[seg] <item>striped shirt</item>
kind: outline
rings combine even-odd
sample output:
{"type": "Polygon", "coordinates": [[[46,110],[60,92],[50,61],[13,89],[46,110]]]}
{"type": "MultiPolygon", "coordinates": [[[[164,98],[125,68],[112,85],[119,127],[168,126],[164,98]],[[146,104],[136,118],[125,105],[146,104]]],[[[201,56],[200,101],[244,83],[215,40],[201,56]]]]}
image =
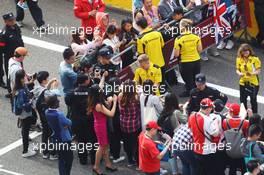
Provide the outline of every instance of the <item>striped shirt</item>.
{"type": "Polygon", "coordinates": [[[141,122],[140,113],[141,115],[140,109],[140,105],[139,101],[131,103],[126,107],[122,107],[124,106],[119,105],[120,113],[120,123],[121,131],[126,133],[130,133],[138,131],[141,127],[141,122]]]}

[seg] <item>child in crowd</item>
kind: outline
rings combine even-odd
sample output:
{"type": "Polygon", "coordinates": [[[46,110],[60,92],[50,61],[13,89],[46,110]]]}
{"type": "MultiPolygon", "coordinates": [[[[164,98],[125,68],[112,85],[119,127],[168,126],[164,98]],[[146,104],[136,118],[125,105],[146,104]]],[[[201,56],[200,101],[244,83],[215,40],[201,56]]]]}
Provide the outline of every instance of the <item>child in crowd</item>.
{"type": "Polygon", "coordinates": [[[248,170],[248,172],[243,175],[259,175],[260,171],[260,165],[258,161],[259,160],[250,160],[247,164],[246,166],[248,170]]]}

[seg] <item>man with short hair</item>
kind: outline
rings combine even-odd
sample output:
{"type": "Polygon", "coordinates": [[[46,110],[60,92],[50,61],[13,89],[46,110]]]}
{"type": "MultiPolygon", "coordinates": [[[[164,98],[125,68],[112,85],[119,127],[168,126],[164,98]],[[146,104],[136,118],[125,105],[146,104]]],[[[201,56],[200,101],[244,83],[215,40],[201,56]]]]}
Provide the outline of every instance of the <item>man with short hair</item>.
{"type": "MultiPolygon", "coordinates": [[[[6,88],[6,84],[5,84],[3,79],[4,75],[5,74],[6,74],[6,81],[8,87],[10,85],[8,83],[8,63],[10,58],[14,56],[15,49],[18,47],[24,47],[24,42],[23,42],[20,28],[19,28],[16,23],[15,16],[12,14],[14,13],[8,13],[4,15],[3,14],[4,23],[5,21],[5,26],[2,30],[0,34],[0,86],[6,88]],[[5,68],[5,72],[4,74],[4,71],[3,67],[5,68]]],[[[9,93],[11,92],[10,86],[8,89],[9,93]]]]}
{"type": "Polygon", "coordinates": [[[65,102],[67,106],[67,117],[70,117],[71,115],[71,110],[69,105],[68,104],[68,99],[69,95],[74,89],[77,78],[77,74],[78,73],[74,72],[72,65],[75,61],[75,55],[72,49],[70,48],[66,48],[63,53],[64,62],[63,60],[60,64],[59,71],[62,87],[63,85],[63,90],[65,98],[65,102]]]}
{"type": "Polygon", "coordinates": [[[177,5],[176,4],[174,1],[175,0],[161,0],[158,6],[158,12],[161,18],[161,20],[165,20],[169,18],[171,18],[173,12],[177,5]]]}

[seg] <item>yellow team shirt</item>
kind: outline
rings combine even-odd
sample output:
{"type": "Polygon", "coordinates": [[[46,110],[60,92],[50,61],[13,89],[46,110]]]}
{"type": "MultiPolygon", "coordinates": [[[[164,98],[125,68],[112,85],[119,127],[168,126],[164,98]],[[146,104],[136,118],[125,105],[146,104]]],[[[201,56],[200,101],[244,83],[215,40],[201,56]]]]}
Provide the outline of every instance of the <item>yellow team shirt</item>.
{"type": "Polygon", "coordinates": [[[154,67],[152,63],[151,62],[150,67],[148,70],[146,70],[142,68],[137,68],[135,72],[134,80],[140,84],[141,85],[143,85],[143,82],[146,80],[150,79],[155,84],[160,84],[158,83],[162,82],[162,76],[161,69],[159,68],[154,67]]]}
{"type": "Polygon", "coordinates": [[[174,47],[176,50],[180,50],[181,62],[183,63],[188,62],[192,62],[200,60],[200,56],[198,51],[197,48],[198,45],[202,45],[201,40],[202,39],[198,36],[189,32],[185,32],[187,33],[184,33],[180,36],[175,39],[174,47]]]}
{"type": "Polygon", "coordinates": [[[144,53],[148,55],[151,62],[159,66],[159,67],[163,67],[165,64],[164,58],[163,56],[162,49],[164,45],[164,41],[162,36],[160,32],[155,31],[154,32],[152,28],[146,28],[142,33],[142,37],[139,37],[137,40],[137,52],[140,54],[144,54],[144,53]]]}
{"type": "Polygon", "coordinates": [[[240,78],[239,84],[243,86],[246,83],[250,83],[256,86],[260,85],[259,84],[259,80],[257,75],[252,75],[250,76],[245,74],[247,73],[251,73],[258,69],[261,69],[261,62],[259,58],[254,56],[249,56],[247,63],[243,58],[238,57],[236,61],[236,69],[240,71],[240,72],[244,74],[245,75],[240,78]]]}

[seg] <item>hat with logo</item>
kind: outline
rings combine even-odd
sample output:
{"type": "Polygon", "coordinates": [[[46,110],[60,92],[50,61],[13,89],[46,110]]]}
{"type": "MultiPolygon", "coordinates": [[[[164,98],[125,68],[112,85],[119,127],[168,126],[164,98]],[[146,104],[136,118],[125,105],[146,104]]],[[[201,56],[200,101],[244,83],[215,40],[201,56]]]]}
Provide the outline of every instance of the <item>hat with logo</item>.
{"type": "Polygon", "coordinates": [[[14,20],[15,18],[14,14],[12,12],[10,13],[4,14],[3,17],[4,20],[14,20]]]}
{"type": "Polygon", "coordinates": [[[146,126],[146,128],[151,129],[155,129],[162,130],[162,128],[156,123],[158,122],[152,121],[148,122],[148,124],[146,126]]]}
{"type": "Polygon", "coordinates": [[[105,46],[104,47],[100,49],[98,55],[109,59],[113,57],[113,49],[111,47],[105,46]]]}
{"type": "Polygon", "coordinates": [[[212,100],[208,98],[204,98],[200,103],[201,108],[206,108],[213,107],[213,101],[212,100]]]}
{"type": "Polygon", "coordinates": [[[195,78],[195,82],[197,83],[204,84],[206,83],[206,76],[202,73],[198,74],[197,74],[195,78]]]}

